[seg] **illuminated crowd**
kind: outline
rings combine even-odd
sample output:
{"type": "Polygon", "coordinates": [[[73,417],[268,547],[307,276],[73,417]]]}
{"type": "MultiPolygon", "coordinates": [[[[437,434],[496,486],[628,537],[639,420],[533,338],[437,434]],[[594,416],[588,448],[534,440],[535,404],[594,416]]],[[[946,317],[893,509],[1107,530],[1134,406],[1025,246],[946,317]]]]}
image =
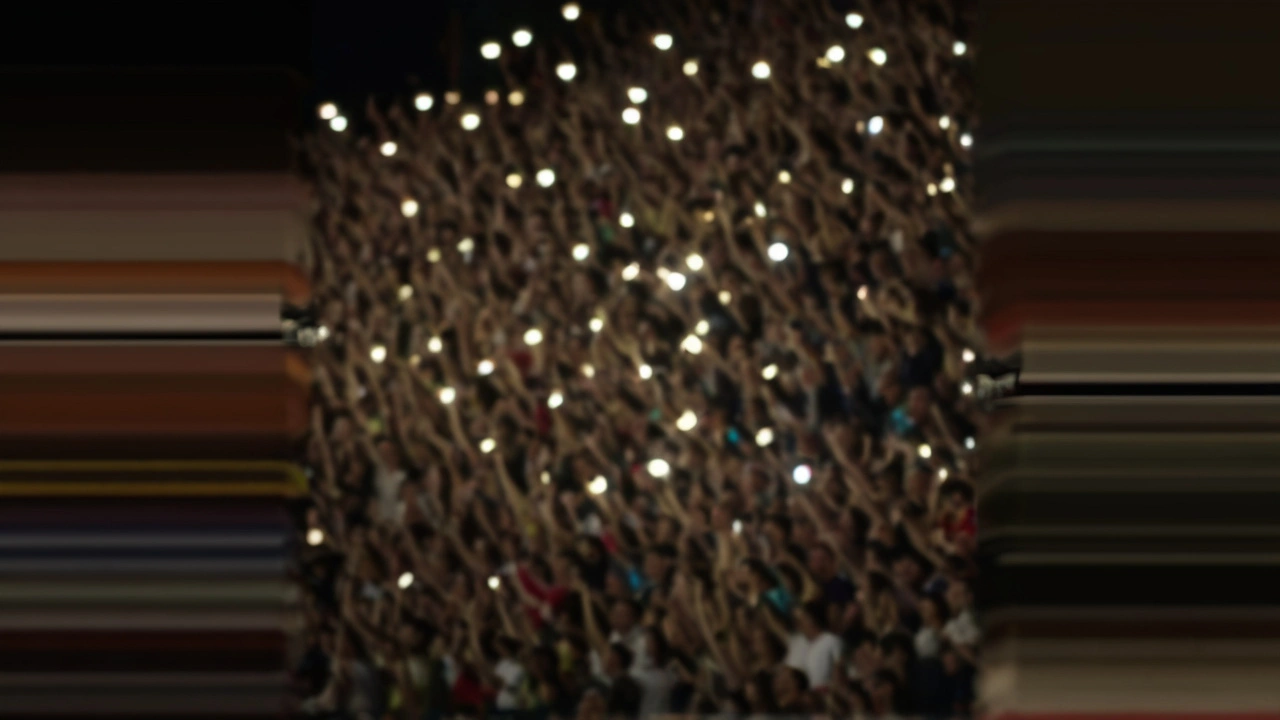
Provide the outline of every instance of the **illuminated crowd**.
{"type": "Polygon", "coordinates": [[[400,106],[360,108],[362,131],[333,103],[320,106],[321,130],[305,141],[316,211],[309,261],[315,290],[316,385],[307,461],[312,483],[300,567],[307,646],[294,674],[303,713],[332,718],[514,717],[584,719],[661,715],[959,717],[971,712],[978,629],[972,609],[975,527],[972,484],[984,420],[967,377],[983,352],[975,321],[969,163],[974,118],[969,17],[950,3],[878,3],[836,11],[823,2],[672,4],[613,23],[571,4],[562,11],[574,43],[552,43],[521,28],[478,49],[507,79],[482,97],[421,94],[400,106]]]}

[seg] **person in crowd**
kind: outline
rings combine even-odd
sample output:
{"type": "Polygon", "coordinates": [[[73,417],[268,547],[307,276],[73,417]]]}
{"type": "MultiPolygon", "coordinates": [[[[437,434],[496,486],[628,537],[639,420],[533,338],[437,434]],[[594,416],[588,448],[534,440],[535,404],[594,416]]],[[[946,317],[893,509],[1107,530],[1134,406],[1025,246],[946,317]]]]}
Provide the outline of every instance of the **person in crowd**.
{"type": "Polygon", "coordinates": [[[972,395],[966,369],[983,353],[973,269],[978,248],[969,225],[974,114],[970,2],[935,0],[914,3],[713,0],[598,13],[584,7],[564,45],[542,37],[495,60],[503,84],[481,98],[436,97],[366,110],[368,129],[322,130],[301,143],[316,206],[307,262],[315,296],[314,400],[305,460],[312,481],[299,558],[308,642],[296,675],[304,711],[316,717],[427,718],[496,716],[563,720],[707,713],[751,715],[968,715],[981,632],[973,607],[976,514],[973,488],[986,416],[972,395]]]}

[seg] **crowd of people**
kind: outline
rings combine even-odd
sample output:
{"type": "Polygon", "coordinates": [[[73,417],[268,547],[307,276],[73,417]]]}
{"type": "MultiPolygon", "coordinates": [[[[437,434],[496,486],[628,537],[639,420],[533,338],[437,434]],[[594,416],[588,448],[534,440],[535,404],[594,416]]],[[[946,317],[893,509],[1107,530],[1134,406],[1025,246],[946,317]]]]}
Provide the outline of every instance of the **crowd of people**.
{"type": "Polygon", "coordinates": [[[304,142],[317,205],[310,263],[316,299],[316,384],[306,465],[312,480],[300,567],[308,645],[294,676],[305,713],[336,718],[755,716],[962,717],[970,714],[979,630],[973,612],[976,450],[985,421],[966,376],[982,349],[975,318],[968,154],[974,117],[968,10],[950,2],[871,2],[848,8],[801,0],[651,4],[614,20],[573,11],[573,43],[506,45],[497,59],[507,85],[474,100],[422,95],[401,107],[368,107],[370,134],[324,128],[304,142]]]}

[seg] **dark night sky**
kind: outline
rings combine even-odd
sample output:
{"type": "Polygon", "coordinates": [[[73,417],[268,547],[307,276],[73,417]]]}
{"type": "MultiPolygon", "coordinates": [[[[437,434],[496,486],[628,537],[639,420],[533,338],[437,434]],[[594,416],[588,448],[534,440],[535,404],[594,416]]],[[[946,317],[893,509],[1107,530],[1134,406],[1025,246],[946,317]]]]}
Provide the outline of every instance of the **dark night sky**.
{"type": "Polygon", "coordinates": [[[300,71],[310,82],[309,102],[335,98],[345,106],[359,104],[369,92],[383,97],[407,94],[421,87],[440,91],[459,85],[473,95],[493,81],[492,70],[478,55],[480,41],[492,37],[509,42],[511,30],[528,24],[541,39],[567,28],[558,13],[560,0],[428,0],[392,2],[385,0],[331,0],[163,4],[151,2],[76,3],[30,2],[6,3],[0,18],[0,66],[83,65],[169,66],[182,65],[284,65],[300,71]],[[448,39],[457,39],[459,63],[451,62],[448,39]]]}

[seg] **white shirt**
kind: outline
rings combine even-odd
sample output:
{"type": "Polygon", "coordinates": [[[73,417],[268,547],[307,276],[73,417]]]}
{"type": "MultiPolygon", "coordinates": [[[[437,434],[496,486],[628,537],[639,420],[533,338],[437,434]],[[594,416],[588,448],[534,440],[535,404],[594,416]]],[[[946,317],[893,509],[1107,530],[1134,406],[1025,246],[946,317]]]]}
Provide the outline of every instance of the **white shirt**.
{"type": "Polygon", "coordinates": [[[791,636],[788,643],[788,650],[785,665],[804,671],[808,678],[811,689],[823,688],[829,684],[834,667],[838,663],[842,650],[841,640],[832,633],[824,632],[812,641],[798,633],[791,636]]]}
{"type": "Polygon", "coordinates": [[[943,634],[954,644],[967,646],[976,645],[980,637],[980,631],[971,611],[967,609],[962,611],[955,617],[948,621],[944,627],[943,634]]]}
{"type": "Polygon", "coordinates": [[[502,682],[502,686],[497,696],[495,703],[498,710],[514,710],[519,709],[519,693],[525,677],[525,670],[517,661],[510,659],[501,659],[495,667],[494,673],[502,682]]]}
{"type": "Polygon", "coordinates": [[[677,682],[677,678],[673,672],[666,668],[661,668],[633,665],[630,675],[637,683],[642,690],[639,717],[645,717],[667,713],[670,708],[670,702],[672,691],[677,682]]]}
{"type": "Polygon", "coordinates": [[[940,648],[941,636],[939,632],[933,628],[926,626],[922,626],[915,636],[914,643],[917,655],[922,658],[937,657],[940,648]]]}
{"type": "MultiPolygon", "coordinates": [[[[636,626],[625,636],[616,631],[611,632],[607,640],[609,645],[620,644],[626,645],[633,655],[633,660],[631,669],[634,677],[634,671],[650,670],[651,662],[647,652],[647,642],[644,631],[640,626],[636,626]]],[[[602,659],[596,651],[592,650],[589,656],[589,663],[592,676],[596,679],[608,684],[608,678],[605,672],[602,659]]]]}
{"type": "Polygon", "coordinates": [[[375,477],[376,491],[383,519],[387,521],[397,521],[400,517],[400,486],[407,476],[404,470],[388,471],[379,468],[375,477]]]}

